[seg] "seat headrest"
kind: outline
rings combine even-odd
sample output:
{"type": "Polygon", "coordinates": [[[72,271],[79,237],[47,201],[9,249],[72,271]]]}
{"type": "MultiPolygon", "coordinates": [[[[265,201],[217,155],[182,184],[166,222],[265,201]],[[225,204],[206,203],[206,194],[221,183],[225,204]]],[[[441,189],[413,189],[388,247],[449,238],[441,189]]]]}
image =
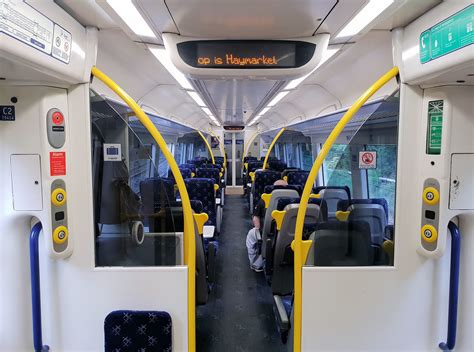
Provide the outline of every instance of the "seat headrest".
{"type": "Polygon", "coordinates": [[[384,210],[387,217],[388,218],[389,209],[388,208],[388,204],[385,198],[373,198],[371,199],[356,199],[342,200],[338,201],[337,206],[337,210],[346,211],[351,205],[366,204],[368,205],[373,204],[377,204],[382,206],[384,210]]]}
{"type": "MultiPolygon", "coordinates": [[[[320,211],[322,215],[321,219],[324,221],[327,219],[328,213],[328,209],[326,201],[323,199],[322,199],[313,198],[309,199],[308,204],[314,204],[319,206],[320,207],[320,211]]],[[[301,200],[300,198],[283,197],[283,198],[278,199],[276,210],[283,211],[287,205],[294,204],[299,204],[301,200]]]]}
{"type": "Polygon", "coordinates": [[[313,193],[318,194],[323,190],[345,190],[347,194],[347,198],[350,199],[351,199],[351,195],[350,188],[347,186],[319,186],[314,188],[313,193]]]}
{"type": "Polygon", "coordinates": [[[271,193],[275,190],[282,189],[296,190],[301,196],[302,193],[302,187],[299,185],[290,185],[284,186],[280,185],[274,186],[276,185],[266,185],[264,189],[264,193],[271,193]]]}

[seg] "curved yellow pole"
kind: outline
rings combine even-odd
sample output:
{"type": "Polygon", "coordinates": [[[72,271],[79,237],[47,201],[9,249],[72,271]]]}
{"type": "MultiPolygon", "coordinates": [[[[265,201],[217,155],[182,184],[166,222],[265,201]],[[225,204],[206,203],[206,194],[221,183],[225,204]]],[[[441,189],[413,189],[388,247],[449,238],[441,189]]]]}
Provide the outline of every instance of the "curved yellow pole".
{"type": "Polygon", "coordinates": [[[227,160],[224,147],[219,137],[211,130],[209,130],[209,133],[218,140],[219,144],[219,147],[221,151],[221,153],[224,158],[224,163],[223,168],[226,169],[227,161],[227,160]]]}
{"type": "Polygon", "coordinates": [[[250,146],[254,140],[260,133],[261,132],[257,129],[254,133],[250,138],[246,145],[244,147],[244,152],[243,157],[246,157],[248,152],[248,150],[250,147],[250,146]]]}
{"type": "Polygon", "coordinates": [[[212,160],[212,164],[215,164],[215,161],[213,153],[211,148],[207,140],[203,134],[199,131],[197,131],[198,133],[201,137],[205,143],[205,145],[206,145],[209,152],[212,160]]]}
{"type": "Polygon", "coordinates": [[[331,132],[319,153],[313,165],[307,180],[303,191],[297,216],[295,232],[295,238],[292,247],[294,251],[294,313],[294,339],[293,352],[301,352],[302,328],[302,268],[311,245],[311,241],[303,241],[302,238],[303,227],[308,203],[316,178],[325,159],[332,146],[346,125],[370,97],[384,85],[393,78],[396,77],[399,71],[397,67],[394,67],[377,80],[368,90],[364,92],[344,115],[331,132]]]}
{"type": "Polygon", "coordinates": [[[276,143],[282,134],[285,130],[285,128],[282,128],[277,134],[274,138],[269,148],[265,157],[262,169],[265,170],[267,165],[268,159],[273,148],[276,143]]]}
{"type": "Polygon", "coordinates": [[[188,351],[194,352],[196,348],[196,341],[195,310],[196,309],[195,296],[196,250],[194,220],[189,196],[183,178],[176,162],[173,156],[169,150],[165,141],[156,127],[149,118],[134,100],[119,86],[109,77],[97,68],[93,67],[91,73],[105,84],[119,96],[129,107],[154,139],[160,148],[168,163],[175,179],[182,201],[184,220],[184,241],[185,263],[188,267],[188,351]]]}

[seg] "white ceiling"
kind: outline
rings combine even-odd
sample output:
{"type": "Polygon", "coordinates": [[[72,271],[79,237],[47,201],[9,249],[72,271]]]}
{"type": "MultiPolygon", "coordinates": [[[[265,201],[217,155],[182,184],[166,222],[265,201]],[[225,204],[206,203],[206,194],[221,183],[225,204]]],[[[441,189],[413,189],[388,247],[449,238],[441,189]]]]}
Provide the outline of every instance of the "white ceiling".
{"type": "MultiPolygon", "coordinates": [[[[314,31],[331,33],[333,37],[364,5],[369,0],[132,0],[157,35],[156,43],[161,43],[161,32],[173,32],[186,36],[202,38],[245,39],[294,38],[314,35],[314,31]]],[[[262,118],[260,127],[269,129],[296,120],[316,116],[348,105],[377,77],[392,65],[390,29],[408,23],[441,1],[439,0],[396,0],[396,2],[375,25],[373,30],[350,39],[356,44],[346,44],[330,62],[322,66],[297,89],[289,94],[262,118]]],[[[108,6],[105,0],[54,0],[84,25],[100,27],[98,65],[120,83],[135,99],[161,114],[206,130],[209,126],[209,119],[194,102],[143,45],[135,42],[139,40],[108,6]]],[[[218,118],[230,124],[237,124],[246,121],[278,92],[284,82],[239,80],[195,81],[195,86],[218,118]]],[[[95,82],[94,87],[103,93],[110,94],[109,90],[95,82]]],[[[382,93],[389,94],[390,88],[382,93]]]]}

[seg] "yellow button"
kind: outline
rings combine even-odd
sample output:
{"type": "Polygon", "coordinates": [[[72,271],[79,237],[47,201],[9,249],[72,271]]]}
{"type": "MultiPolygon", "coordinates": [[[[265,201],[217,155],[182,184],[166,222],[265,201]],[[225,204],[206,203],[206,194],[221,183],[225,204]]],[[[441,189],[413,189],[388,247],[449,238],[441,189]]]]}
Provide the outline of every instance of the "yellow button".
{"type": "Polygon", "coordinates": [[[434,205],[438,203],[440,198],[440,197],[439,193],[437,189],[433,187],[428,187],[424,189],[423,194],[423,199],[426,204],[430,205],[434,205]]]}
{"type": "Polygon", "coordinates": [[[68,229],[64,226],[58,226],[53,232],[53,241],[57,244],[62,244],[67,240],[68,236],[68,229]]]}
{"type": "Polygon", "coordinates": [[[436,242],[438,235],[437,231],[435,227],[431,225],[424,225],[421,230],[421,235],[423,240],[430,243],[436,242]]]}
{"type": "Polygon", "coordinates": [[[56,206],[63,206],[66,201],[66,192],[65,190],[61,188],[57,188],[52,192],[51,199],[52,203],[56,206]]]}

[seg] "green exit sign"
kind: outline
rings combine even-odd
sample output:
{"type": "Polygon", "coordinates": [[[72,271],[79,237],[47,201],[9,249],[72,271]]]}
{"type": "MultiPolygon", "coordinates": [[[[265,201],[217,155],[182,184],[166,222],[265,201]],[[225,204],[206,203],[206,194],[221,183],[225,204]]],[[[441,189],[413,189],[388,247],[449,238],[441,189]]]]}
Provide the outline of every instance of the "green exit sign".
{"type": "Polygon", "coordinates": [[[421,33],[419,42],[420,52],[420,62],[423,64],[460,49],[474,43],[474,4],[473,4],[453,15],[429,29],[421,33]]]}

